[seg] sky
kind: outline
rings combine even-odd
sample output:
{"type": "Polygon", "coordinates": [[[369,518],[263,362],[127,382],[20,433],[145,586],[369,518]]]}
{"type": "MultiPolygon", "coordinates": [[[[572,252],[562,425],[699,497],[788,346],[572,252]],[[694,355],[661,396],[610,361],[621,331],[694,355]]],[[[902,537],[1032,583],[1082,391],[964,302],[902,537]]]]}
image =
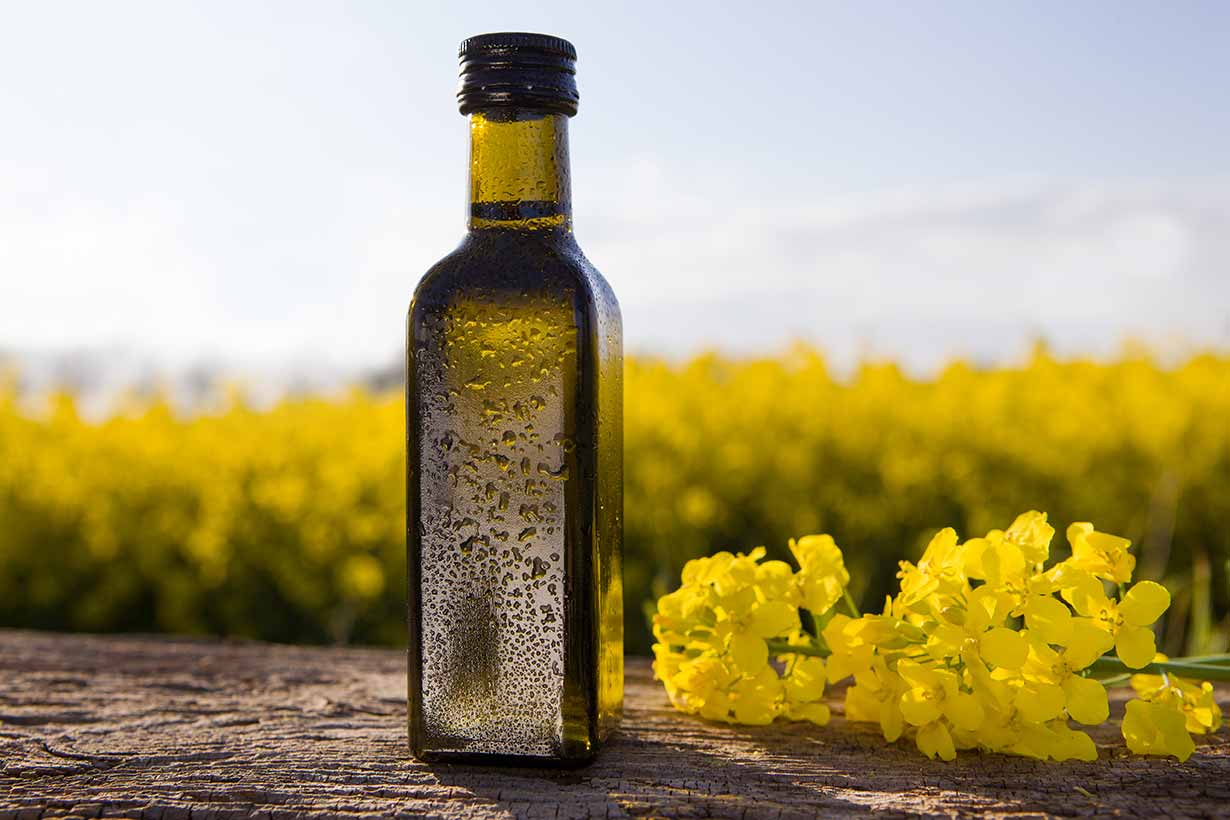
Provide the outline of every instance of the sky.
{"type": "Polygon", "coordinates": [[[8,3],[0,8],[0,345],[23,355],[70,350],[121,350],[174,367],[203,361],[348,369],[391,363],[400,355],[405,309],[421,272],[456,245],[464,230],[467,127],[455,104],[457,43],[468,34],[505,30],[541,31],[567,37],[577,46],[581,111],[571,124],[576,238],[620,296],[629,349],[684,354],[704,348],[771,353],[801,338],[825,347],[838,362],[885,355],[925,370],[956,354],[990,362],[1009,359],[1041,337],[1061,352],[1107,354],[1132,337],[1164,347],[1230,346],[1230,48],[1230,3],[696,3],[128,2],[107,3],[8,3]]]}

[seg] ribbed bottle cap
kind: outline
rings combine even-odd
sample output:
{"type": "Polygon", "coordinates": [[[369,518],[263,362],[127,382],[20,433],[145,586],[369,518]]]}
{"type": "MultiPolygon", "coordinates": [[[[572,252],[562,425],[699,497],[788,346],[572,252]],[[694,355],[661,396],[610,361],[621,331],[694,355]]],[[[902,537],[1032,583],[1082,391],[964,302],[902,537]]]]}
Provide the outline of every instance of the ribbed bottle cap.
{"type": "Polygon", "coordinates": [[[457,97],[462,115],[488,108],[514,108],[576,115],[579,99],[575,78],[576,51],[572,44],[562,38],[540,34],[509,32],[477,35],[464,40],[459,47],[460,81],[457,97]]]}

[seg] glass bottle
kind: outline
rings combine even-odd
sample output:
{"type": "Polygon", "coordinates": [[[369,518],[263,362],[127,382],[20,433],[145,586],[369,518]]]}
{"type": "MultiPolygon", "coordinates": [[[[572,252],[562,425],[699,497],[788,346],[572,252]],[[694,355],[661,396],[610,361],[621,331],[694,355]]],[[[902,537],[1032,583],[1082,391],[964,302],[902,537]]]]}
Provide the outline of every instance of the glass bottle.
{"type": "Polygon", "coordinates": [[[572,233],[568,138],[568,119],[577,112],[574,48],[559,37],[509,32],[471,37],[461,44],[460,111],[470,117],[470,228],[458,248],[427,271],[417,288],[409,311],[407,341],[407,519],[410,743],[419,759],[575,766],[589,761],[619,720],[622,702],[622,331],[618,303],[605,280],[583,255],[572,233]]]}

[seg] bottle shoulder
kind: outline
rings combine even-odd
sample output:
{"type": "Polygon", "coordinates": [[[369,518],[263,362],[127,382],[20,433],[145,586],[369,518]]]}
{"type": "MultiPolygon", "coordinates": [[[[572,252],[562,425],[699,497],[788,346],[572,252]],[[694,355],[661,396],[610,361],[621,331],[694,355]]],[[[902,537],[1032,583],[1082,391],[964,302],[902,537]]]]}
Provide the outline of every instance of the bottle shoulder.
{"type": "Polygon", "coordinates": [[[618,303],[608,282],[584,254],[570,232],[471,231],[455,250],[430,267],[417,285],[411,307],[411,315],[463,300],[508,298],[514,295],[532,293],[569,299],[577,306],[594,305],[603,316],[619,321],[618,303]]]}

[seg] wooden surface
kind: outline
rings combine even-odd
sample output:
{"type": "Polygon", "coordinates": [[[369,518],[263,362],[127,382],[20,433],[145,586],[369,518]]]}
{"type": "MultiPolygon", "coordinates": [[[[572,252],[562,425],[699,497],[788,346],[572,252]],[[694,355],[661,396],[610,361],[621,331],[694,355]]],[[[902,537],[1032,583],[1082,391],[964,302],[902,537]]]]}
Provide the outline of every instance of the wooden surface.
{"type": "Polygon", "coordinates": [[[310,648],[149,638],[95,637],[0,631],[0,818],[114,816],[189,819],[388,816],[467,818],[510,817],[579,818],[658,817],[782,818],[928,814],[1230,816],[1230,747],[1225,728],[1186,763],[1127,756],[1113,724],[1097,735],[1103,758],[1096,763],[1048,764],[1000,756],[964,754],[953,764],[925,761],[909,745],[886,746],[873,730],[835,718],[829,727],[726,728],[672,712],[644,661],[630,662],[624,731],[589,769],[560,772],[419,764],[408,755],[405,728],[403,654],[385,650],[310,648]]]}

